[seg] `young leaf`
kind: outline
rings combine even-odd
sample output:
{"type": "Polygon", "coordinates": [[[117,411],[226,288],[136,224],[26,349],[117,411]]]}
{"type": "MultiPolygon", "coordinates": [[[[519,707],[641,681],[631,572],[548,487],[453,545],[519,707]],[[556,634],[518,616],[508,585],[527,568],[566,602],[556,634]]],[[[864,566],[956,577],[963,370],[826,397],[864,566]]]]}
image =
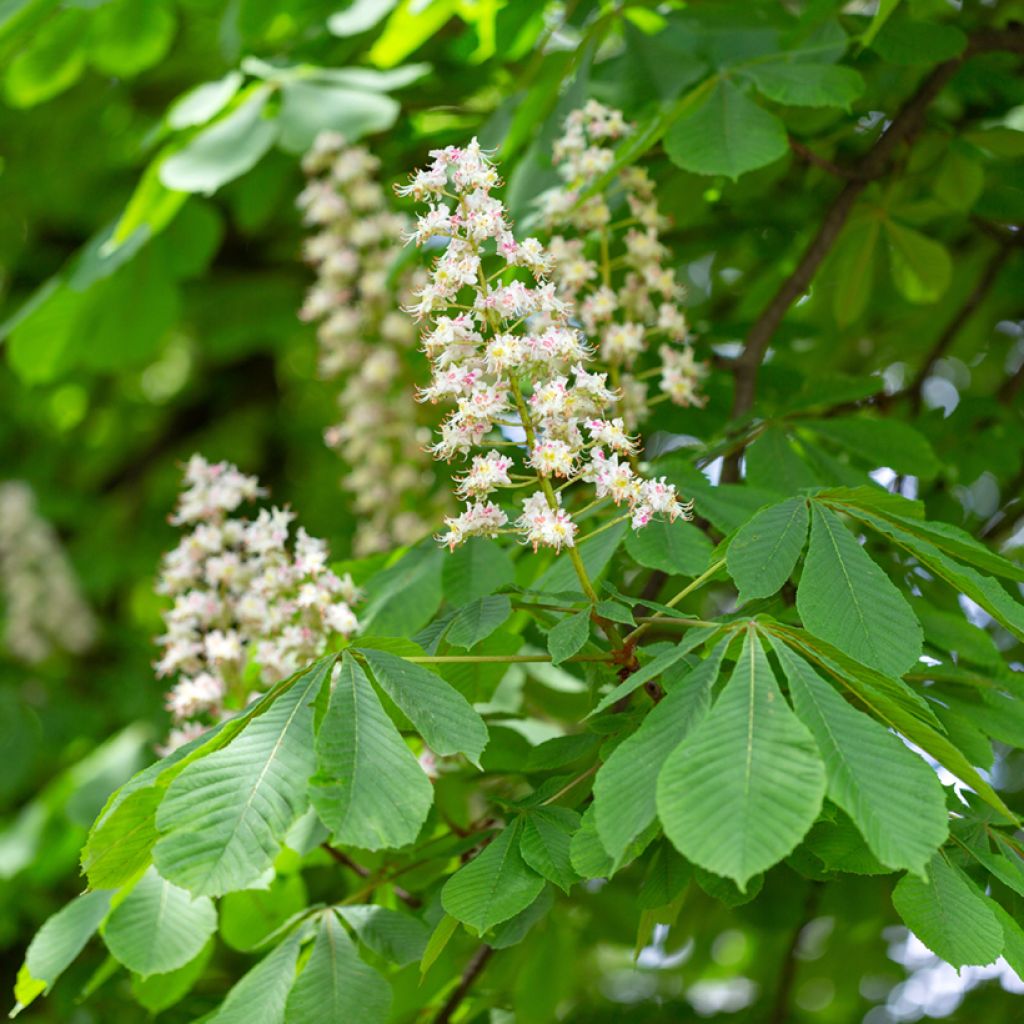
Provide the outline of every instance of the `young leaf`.
{"type": "Polygon", "coordinates": [[[955,967],[990,964],[1002,953],[1004,941],[1002,926],[988,905],[986,899],[963,874],[960,870],[951,865],[940,851],[935,854],[928,866],[928,882],[908,874],[903,877],[893,891],[892,902],[904,922],[930,950],[955,967]]]}
{"type": "Polygon", "coordinates": [[[727,550],[727,568],[737,585],[741,602],[770,596],[779,590],[792,573],[806,540],[809,521],[806,498],[792,498],[757,513],[734,537],[727,550]]]}
{"type": "Polygon", "coordinates": [[[361,652],[366,658],[377,682],[414,725],[431,750],[443,756],[464,753],[471,762],[478,765],[480,756],[488,741],[487,728],[483,720],[460,693],[439,676],[427,669],[385,651],[368,649],[361,652]]]}
{"type": "Polygon", "coordinates": [[[144,977],[173,971],[187,964],[197,956],[217,927],[217,911],[212,901],[206,897],[192,897],[189,893],[160,877],[151,866],[123,901],[114,908],[104,929],[103,936],[108,949],[119,961],[135,973],[144,977]]]}
{"type": "Polygon", "coordinates": [[[657,813],[656,798],[658,774],[666,759],[698,721],[705,715],[710,704],[710,691],[718,675],[728,644],[723,641],[707,658],[685,676],[647,715],[636,732],[616,747],[597,773],[594,784],[594,810],[596,827],[603,846],[616,859],[622,856],[628,846],[654,819],[657,813]]]}
{"type": "Polygon", "coordinates": [[[829,798],[849,814],[875,856],[891,869],[906,869],[920,875],[937,848],[945,841],[949,829],[944,790],[931,768],[884,727],[846,703],[804,660],[791,652],[783,643],[773,644],[788,682],[796,713],[814,736],[826,764],[829,798]]]}
{"type": "Polygon", "coordinates": [[[458,920],[450,915],[445,913],[438,922],[428,941],[420,963],[420,974],[421,978],[430,968],[444,949],[459,926],[458,920]]]}
{"type": "Polygon", "coordinates": [[[916,664],[921,652],[923,636],[921,628],[906,599],[857,542],[835,513],[814,502],[812,509],[810,544],[797,594],[797,607],[806,628],[865,664],[892,675],[899,676],[916,664]]]}
{"type": "Polygon", "coordinates": [[[310,782],[310,801],[337,842],[373,850],[399,847],[414,841],[433,802],[433,786],[385,712],[364,671],[351,655],[345,654],[316,743],[317,773],[310,782]]]}
{"type": "Polygon", "coordinates": [[[526,864],[539,874],[556,885],[567,893],[573,884],[580,880],[572,865],[570,857],[570,846],[573,833],[579,828],[580,819],[577,813],[567,808],[542,806],[532,810],[525,820],[520,839],[520,851],[526,864]]]}
{"type": "Polygon", "coordinates": [[[666,760],[658,779],[657,808],[667,836],[686,858],[720,875],[731,877],[743,890],[751,877],[775,864],[795,848],[818,815],[825,790],[825,771],[812,736],[793,714],[779,690],[765,654],[751,626],[733,674],[713,708],[666,760]]]}
{"type": "Polygon", "coordinates": [[[502,595],[491,595],[474,600],[457,611],[445,635],[445,639],[452,645],[470,649],[489,636],[508,619],[512,611],[509,597],[502,595]]]}
{"type": "Polygon", "coordinates": [[[388,1020],[392,999],[391,987],[384,977],[360,958],[355,947],[333,911],[328,910],[321,914],[319,928],[311,953],[288,996],[284,1016],[284,1024],[305,1024],[312,1021],[357,1021],[367,1024],[383,1024],[388,1020]]]}
{"type": "Polygon", "coordinates": [[[243,976],[230,990],[224,1002],[207,1024],[282,1024],[285,1018],[285,1005],[294,982],[300,942],[298,934],[293,933],[243,976]]]}
{"type": "Polygon", "coordinates": [[[575,614],[564,617],[552,627],[548,634],[548,649],[554,665],[560,664],[583,648],[590,636],[590,610],[586,609],[575,614]]]}
{"type": "Polygon", "coordinates": [[[307,780],[315,767],[313,748],[313,702],[329,676],[334,658],[321,659],[275,700],[263,714],[253,718],[233,742],[186,767],[171,784],[157,811],[156,824],[162,836],[153,849],[153,859],[161,875],[197,895],[219,895],[257,883],[272,865],[287,831],[308,806],[307,780]]]}
{"type": "Polygon", "coordinates": [[[889,242],[890,262],[895,285],[907,300],[913,303],[926,304],[936,302],[948,289],[952,276],[952,261],[948,251],[944,246],[915,230],[891,220],[886,220],[882,223],[889,242]]]}
{"type": "Polygon", "coordinates": [[[448,879],[442,890],[442,905],[448,914],[482,934],[500,923],[513,917],[532,903],[544,887],[544,879],[526,864],[519,851],[522,822],[517,820],[503,829],[482,852],[448,879]]]}

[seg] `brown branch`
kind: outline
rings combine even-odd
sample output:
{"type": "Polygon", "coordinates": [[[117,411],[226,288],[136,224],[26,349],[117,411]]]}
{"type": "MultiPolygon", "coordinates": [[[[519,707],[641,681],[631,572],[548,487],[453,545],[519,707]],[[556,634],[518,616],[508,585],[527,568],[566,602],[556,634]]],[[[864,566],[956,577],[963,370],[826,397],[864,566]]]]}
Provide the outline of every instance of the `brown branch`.
{"type": "Polygon", "coordinates": [[[935,341],[924,362],[906,389],[909,394],[912,412],[915,416],[919,413],[923,398],[923,386],[937,361],[944,355],[963,327],[990,292],[1003,266],[1010,247],[1004,243],[999,245],[987,262],[973,288],[955,314],[935,341]]]}
{"type": "Polygon", "coordinates": [[[772,1009],[766,1020],[766,1024],[786,1024],[791,1020],[789,1002],[796,976],[797,956],[801,934],[806,926],[816,915],[822,883],[814,881],[810,883],[800,921],[793,930],[780,967],[772,1009]]]}
{"type": "MultiPolygon", "coordinates": [[[[974,35],[962,55],[938,65],[928,74],[859,164],[834,201],[795,269],[784,281],[749,331],[742,352],[734,363],[735,391],[732,415],[736,418],[746,415],[755,404],[757,373],[772,338],[791,306],[808,288],[815,274],[838,238],[858,198],[869,183],[882,177],[888,170],[900,146],[910,143],[922,125],[926,110],[969,56],[993,50],[1024,52],[1024,30],[1016,26],[1005,30],[980,32],[974,35]]],[[[723,467],[723,482],[738,478],[738,454],[723,467]]]]}
{"type": "Polygon", "coordinates": [[[459,983],[434,1019],[433,1024],[449,1024],[452,1017],[487,964],[494,953],[494,948],[482,944],[476,951],[465,967],[459,983]]]}
{"type": "MultiPolygon", "coordinates": [[[[361,878],[366,879],[370,877],[372,873],[368,869],[354,861],[342,851],[335,848],[325,841],[320,847],[333,859],[338,863],[352,871],[361,878]]],[[[397,885],[392,885],[395,896],[411,908],[415,909],[422,906],[422,901],[417,897],[397,885]]],[[[382,885],[387,879],[381,879],[382,885]]]]}
{"type": "Polygon", "coordinates": [[[788,140],[789,146],[795,154],[809,164],[816,166],[843,180],[855,180],[858,176],[857,171],[846,168],[822,156],[800,141],[791,136],[788,140]]]}

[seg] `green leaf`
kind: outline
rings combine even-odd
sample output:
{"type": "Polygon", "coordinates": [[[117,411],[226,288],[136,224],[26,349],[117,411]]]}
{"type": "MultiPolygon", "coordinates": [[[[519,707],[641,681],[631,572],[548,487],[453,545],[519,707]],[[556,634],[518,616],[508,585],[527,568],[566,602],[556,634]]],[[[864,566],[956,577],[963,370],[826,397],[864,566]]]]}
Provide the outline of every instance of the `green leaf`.
{"type": "Polygon", "coordinates": [[[210,960],[216,944],[214,939],[210,939],[197,956],[177,970],[163,974],[156,974],[144,979],[137,975],[132,976],[132,996],[142,1006],[152,1014],[157,1014],[179,1002],[192,988],[203,974],[210,960]]]}
{"type": "Polygon", "coordinates": [[[664,147],[672,162],[683,169],[699,174],[723,174],[735,180],[742,174],[774,162],[787,154],[789,150],[785,128],[779,119],[753,102],[728,79],[719,79],[697,105],[676,121],[664,137],[664,147]]]}
{"type": "Polygon", "coordinates": [[[809,521],[806,498],[792,498],[761,511],[742,527],[732,540],[727,551],[727,569],[737,585],[741,602],[770,596],[778,591],[791,575],[806,541],[809,521]]]}
{"type": "Polygon", "coordinates": [[[857,542],[835,513],[814,502],[812,510],[810,543],[797,593],[797,607],[806,629],[834,644],[852,657],[884,673],[899,676],[916,664],[921,653],[923,636],[921,628],[904,596],[857,542]]]}
{"type": "Polygon", "coordinates": [[[298,935],[294,934],[279,945],[267,956],[247,972],[231,989],[221,1007],[205,1024],[281,1024],[285,1019],[285,1006],[294,982],[300,944],[298,935]]]}
{"type": "Polygon", "coordinates": [[[423,957],[430,935],[429,930],[421,920],[406,913],[402,913],[377,905],[340,905],[334,909],[348,925],[352,927],[360,941],[379,956],[400,966],[419,961],[423,957]]]}
{"type": "Polygon", "coordinates": [[[504,586],[515,581],[515,570],[506,550],[495,540],[475,536],[457,547],[454,552],[443,556],[442,580],[445,599],[454,606],[460,606],[494,593],[504,586]]]}
{"type": "Polygon", "coordinates": [[[415,634],[432,619],[442,600],[441,571],[446,555],[430,540],[407,551],[401,559],[373,577],[366,585],[366,601],[360,617],[364,634],[378,634],[382,636],[407,637],[415,634]]]}
{"type": "Polygon", "coordinates": [[[831,262],[832,312],[839,327],[847,327],[854,323],[862,314],[873,291],[875,256],[880,230],[880,223],[877,217],[863,217],[852,221],[842,233],[831,262]]]}
{"type": "Polygon", "coordinates": [[[985,898],[964,875],[939,852],[929,861],[927,882],[911,875],[904,876],[894,889],[892,897],[893,904],[906,925],[930,950],[955,967],[990,964],[1000,956],[1004,942],[1002,926],[988,905],[985,898]]]}
{"type": "Polygon", "coordinates": [[[657,807],[666,835],[688,860],[734,880],[743,890],[752,876],[774,865],[794,849],[812,825],[820,809],[826,785],[824,768],[813,737],[787,706],[752,626],[746,633],[743,650],[732,675],[712,709],[667,758],[658,779],[657,807]]]}
{"type": "Polygon", "coordinates": [[[160,179],[166,187],[173,190],[211,194],[228,182],[239,177],[254,166],[272,146],[280,130],[278,122],[265,116],[265,109],[271,94],[271,86],[263,84],[253,87],[235,109],[203,130],[178,151],[167,158],[160,167],[160,179]]]}
{"type": "Polygon", "coordinates": [[[433,803],[433,786],[385,712],[364,671],[350,654],[345,654],[316,743],[317,773],[310,782],[310,800],[337,843],[373,849],[402,847],[415,839],[433,803]]]}
{"type": "Polygon", "coordinates": [[[511,616],[512,611],[510,599],[504,595],[492,595],[476,599],[458,610],[444,637],[451,645],[470,649],[489,636],[511,616]]]}
{"type": "Polygon", "coordinates": [[[829,798],[849,814],[875,856],[886,866],[923,875],[927,863],[949,833],[944,789],[930,766],[881,725],[849,705],[804,660],[791,652],[781,643],[775,643],[775,650],[787,679],[797,715],[813,734],[825,763],[829,798]]]}
{"type": "Polygon", "coordinates": [[[325,911],[320,918],[320,925],[311,953],[288,996],[284,1017],[285,1024],[306,1024],[313,1021],[357,1021],[367,1024],[383,1024],[388,1020],[392,999],[391,987],[381,974],[360,959],[355,947],[333,911],[325,911]]]}
{"type": "Polygon", "coordinates": [[[704,534],[694,524],[678,519],[674,522],[656,520],[639,530],[631,530],[626,538],[625,547],[629,554],[641,565],[666,572],[670,575],[697,576],[707,568],[713,551],[713,546],[704,534]]]}
{"type": "Polygon", "coordinates": [[[901,0],[879,0],[877,8],[868,27],[861,37],[860,42],[863,47],[869,47],[874,39],[897,8],[901,0]]]}
{"type": "Polygon", "coordinates": [[[838,107],[848,110],[851,104],[863,94],[865,86],[860,74],[850,68],[829,64],[772,62],[755,64],[743,69],[743,73],[753,80],[758,90],[769,99],[785,105],[815,107],[838,107]]]}
{"type": "Polygon", "coordinates": [[[844,447],[861,462],[869,464],[874,468],[886,465],[901,474],[913,475],[923,479],[933,479],[942,466],[930,443],[921,433],[908,424],[892,419],[860,417],[839,417],[822,420],[801,421],[801,426],[844,447]]]}
{"type": "Polygon", "coordinates": [[[220,79],[200,84],[189,90],[171,104],[166,115],[168,126],[174,129],[179,130],[204,124],[221,112],[236,94],[244,81],[244,77],[237,69],[229,72],[220,79]]]}
{"type": "Polygon", "coordinates": [[[589,608],[571,615],[566,616],[553,626],[547,636],[547,645],[553,664],[558,665],[581,650],[589,640],[591,619],[589,608]]]}
{"type": "Polygon", "coordinates": [[[628,846],[620,857],[614,858],[605,848],[601,841],[596,824],[595,808],[592,803],[583,815],[580,827],[571,838],[570,856],[573,869],[585,879],[610,878],[619,870],[639,857],[659,832],[658,823],[653,821],[628,846]]]}
{"type": "Polygon", "coordinates": [[[89,32],[89,61],[99,70],[107,74],[120,77],[131,77],[160,62],[168,51],[174,38],[176,19],[173,8],[164,0],[109,0],[94,12],[90,19],[89,32]]]}
{"type": "Polygon", "coordinates": [[[447,945],[454,933],[458,930],[460,922],[446,912],[438,922],[429,939],[420,962],[420,974],[421,978],[430,968],[447,945]]]}
{"type": "Polygon", "coordinates": [[[872,41],[866,37],[864,45],[869,45],[886,60],[894,64],[905,66],[929,65],[942,62],[958,56],[967,46],[967,35],[956,26],[936,22],[899,17],[888,20],[872,41]]]}
{"type": "Polygon", "coordinates": [[[929,304],[938,301],[948,289],[952,276],[952,261],[948,251],[943,245],[910,228],[890,220],[884,220],[883,225],[889,245],[890,262],[894,284],[906,299],[912,303],[929,304]]]}
{"type": "Polygon", "coordinates": [[[746,477],[749,483],[756,487],[786,495],[803,489],[818,486],[818,481],[811,469],[795,451],[789,437],[780,426],[771,425],[748,448],[746,454],[746,477]]]}
{"type": "Polygon", "coordinates": [[[637,905],[644,909],[656,909],[672,903],[683,891],[693,875],[692,866],[682,858],[671,844],[663,838],[657,842],[649,862],[648,868],[637,894],[637,905]]]}
{"type": "Polygon", "coordinates": [[[176,970],[194,959],[217,929],[217,912],[212,901],[205,897],[192,897],[189,893],[160,877],[151,866],[126,897],[113,910],[104,929],[104,940],[111,953],[130,970],[144,977],[176,970]]]}
{"type": "Polygon", "coordinates": [[[710,705],[710,691],[718,676],[728,643],[723,642],[703,661],[679,681],[645,717],[637,731],[618,745],[598,771],[594,784],[594,814],[597,831],[603,846],[614,859],[620,858],[628,847],[655,818],[657,811],[657,777],[667,758],[707,712],[710,705]]]}
{"type": "Polygon", "coordinates": [[[969,211],[983,191],[985,181],[985,172],[980,162],[964,147],[953,144],[948,150],[932,183],[932,192],[953,211],[969,211]]]}
{"type": "Polygon", "coordinates": [[[669,669],[690,652],[713,637],[717,628],[692,628],[685,638],[674,647],[660,653],[648,663],[635,672],[601,699],[595,708],[588,714],[588,718],[600,713],[650,680],[656,678],[669,669]]]}
{"type": "Polygon", "coordinates": [[[570,855],[571,838],[580,825],[580,816],[568,808],[542,806],[531,810],[523,825],[520,840],[520,850],[523,860],[529,867],[567,893],[573,884],[581,879],[572,866],[570,855]]]}
{"type": "MultiPolygon", "coordinates": [[[[590,579],[595,582],[607,566],[629,529],[625,521],[579,544],[578,550],[590,579]]],[[[536,590],[549,592],[568,591],[579,588],[579,580],[569,556],[562,553],[554,562],[532,585],[536,590]]]]}
{"type": "Polygon", "coordinates": [[[268,888],[242,890],[226,894],[220,902],[220,935],[226,945],[233,949],[248,952],[258,948],[266,939],[292,916],[307,906],[307,892],[301,874],[276,876],[268,888]]]}
{"type": "Polygon", "coordinates": [[[85,67],[86,53],[84,44],[85,18],[82,11],[68,10],[47,21],[9,63],[4,82],[5,98],[12,107],[25,108],[44,102],[67,89],[77,81],[85,67]]]}
{"type": "Polygon", "coordinates": [[[300,154],[307,151],[320,131],[331,130],[341,132],[347,140],[354,141],[368,134],[385,130],[395,124],[401,105],[389,96],[373,91],[366,91],[287,78],[282,87],[283,99],[280,115],[281,132],[280,145],[287,153],[300,154]]]}
{"type": "Polygon", "coordinates": [[[344,37],[358,34],[368,30],[378,23],[392,11],[399,0],[354,0],[346,8],[331,15],[327,22],[327,27],[333,35],[344,37]]]}
{"type": "Polygon", "coordinates": [[[132,878],[149,862],[151,850],[159,837],[155,822],[156,811],[166,791],[165,787],[149,786],[132,793],[116,808],[102,825],[98,823],[90,833],[81,855],[82,868],[92,888],[117,888],[132,878]]]}
{"type": "Polygon", "coordinates": [[[331,655],[317,662],[259,716],[254,718],[231,744],[187,766],[171,784],[157,812],[156,825],[162,836],[153,849],[154,861],[162,876],[198,895],[219,895],[259,883],[280,851],[284,836],[308,805],[307,781],[315,766],[313,750],[313,702],[329,676],[335,658],[331,655]]]}
{"type": "Polygon", "coordinates": [[[462,695],[439,676],[423,667],[385,651],[368,649],[361,652],[366,658],[377,682],[413,724],[432,751],[443,756],[462,753],[476,766],[488,740],[487,728],[483,720],[462,695]]]}
{"type": "Polygon", "coordinates": [[[537,898],[544,886],[544,879],[527,865],[520,854],[519,846],[523,825],[521,818],[502,829],[482,852],[448,879],[441,892],[442,905],[448,914],[482,934],[525,909],[537,898]]]}
{"type": "Polygon", "coordinates": [[[49,991],[58,978],[79,954],[108,913],[113,892],[105,890],[93,890],[77,897],[48,919],[34,936],[27,950],[24,964],[19,972],[15,988],[15,996],[18,1001],[17,1010],[29,1005],[39,994],[49,991]]]}

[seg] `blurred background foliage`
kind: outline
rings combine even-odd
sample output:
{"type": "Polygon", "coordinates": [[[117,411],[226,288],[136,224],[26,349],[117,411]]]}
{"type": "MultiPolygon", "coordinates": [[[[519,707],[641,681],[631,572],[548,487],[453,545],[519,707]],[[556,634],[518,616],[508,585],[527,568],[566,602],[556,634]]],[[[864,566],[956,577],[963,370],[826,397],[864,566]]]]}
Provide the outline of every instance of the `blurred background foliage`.
{"type": "MultiPolygon", "coordinates": [[[[1024,454],[1021,408],[1024,339],[1019,224],[1024,216],[1024,91],[1019,56],[993,48],[957,65],[922,118],[916,143],[865,184],[857,176],[880,128],[930,73],[1024,15],[1020,0],[952,6],[943,0],[667,3],[585,0],[3,0],[0,4],[0,298],[4,357],[0,365],[0,479],[26,480],[64,543],[101,627],[86,656],[55,655],[33,666],[0,655],[0,938],[7,991],[29,934],[76,890],[76,852],[106,793],[148,759],[166,721],[151,664],[161,605],[152,588],[159,555],[175,541],[168,522],[182,462],[195,450],[253,472],[343,559],[354,524],[337,485],[341,467],[320,437],[333,415],[333,391],[316,379],[316,338],[294,315],[310,278],[298,258],[303,233],[293,200],[303,184],[297,158],[321,127],[367,136],[395,181],[436,146],[476,135],[499,152],[516,216],[528,220],[533,197],[554,180],[548,151],[564,114],[588,95],[621,107],[640,127],[633,145],[655,174],[696,332],[727,362],[798,259],[841,189],[858,184],[851,215],[809,287],[774,336],[773,358],[760,371],[759,415],[797,414],[780,428],[807,458],[824,458],[801,431],[798,415],[886,390],[928,437],[937,456],[931,474],[918,471],[930,518],[947,519],[1000,544],[1019,543],[1024,454]],[[783,49],[792,74],[759,74],[759,58],[783,49]]],[[[798,972],[787,1021],[914,1020],[927,1010],[962,1021],[1011,1022],[1021,1013],[998,979],[978,982],[966,995],[896,928],[886,892],[869,878],[819,887],[779,867],[756,902],[732,908],[707,896],[688,909],[697,941],[632,961],[637,879],[628,872],[603,889],[571,900],[489,970],[488,983],[510,993],[516,1021],[547,1021],[565,999],[579,1021],[770,1020],[780,970],[798,972]]],[[[30,1019],[78,1022],[146,1019],[123,995],[130,982],[96,955],[83,957],[30,1019]]],[[[708,409],[666,413],[658,428],[710,441],[721,436],[735,403],[729,374],[712,376],[708,409]]],[[[231,948],[219,951],[201,986],[215,1002],[247,959],[231,948]]],[[[414,966],[397,988],[399,1008],[420,1000],[414,966]]],[[[281,892],[267,914],[279,921],[304,894],[281,892]]],[[[192,1019],[180,1006],[160,1019],[192,1019]]]]}

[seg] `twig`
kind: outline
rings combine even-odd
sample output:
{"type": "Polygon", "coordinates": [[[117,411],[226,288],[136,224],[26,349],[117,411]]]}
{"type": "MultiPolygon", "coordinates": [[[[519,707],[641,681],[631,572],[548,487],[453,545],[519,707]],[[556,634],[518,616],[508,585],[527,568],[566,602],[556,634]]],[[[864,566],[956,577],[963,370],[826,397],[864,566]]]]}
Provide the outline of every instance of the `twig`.
{"type": "Polygon", "coordinates": [[[433,1024],[448,1024],[476,980],[482,972],[493,955],[494,949],[486,945],[480,945],[467,964],[463,972],[459,983],[434,1019],[433,1024]]]}
{"type": "MultiPolygon", "coordinates": [[[[335,861],[351,870],[361,878],[366,879],[370,877],[371,873],[368,869],[354,861],[343,852],[325,842],[320,845],[335,861]]],[[[422,906],[422,901],[417,897],[397,885],[392,885],[395,896],[411,908],[418,908],[422,906]]]]}
{"type": "Polygon", "coordinates": [[[854,180],[858,177],[857,171],[846,168],[820,155],[803,143],[793,137],[789,137],[789,146],[795,154],[808,163],[821,168],[834,176],[844,180],[854,180]]]}

